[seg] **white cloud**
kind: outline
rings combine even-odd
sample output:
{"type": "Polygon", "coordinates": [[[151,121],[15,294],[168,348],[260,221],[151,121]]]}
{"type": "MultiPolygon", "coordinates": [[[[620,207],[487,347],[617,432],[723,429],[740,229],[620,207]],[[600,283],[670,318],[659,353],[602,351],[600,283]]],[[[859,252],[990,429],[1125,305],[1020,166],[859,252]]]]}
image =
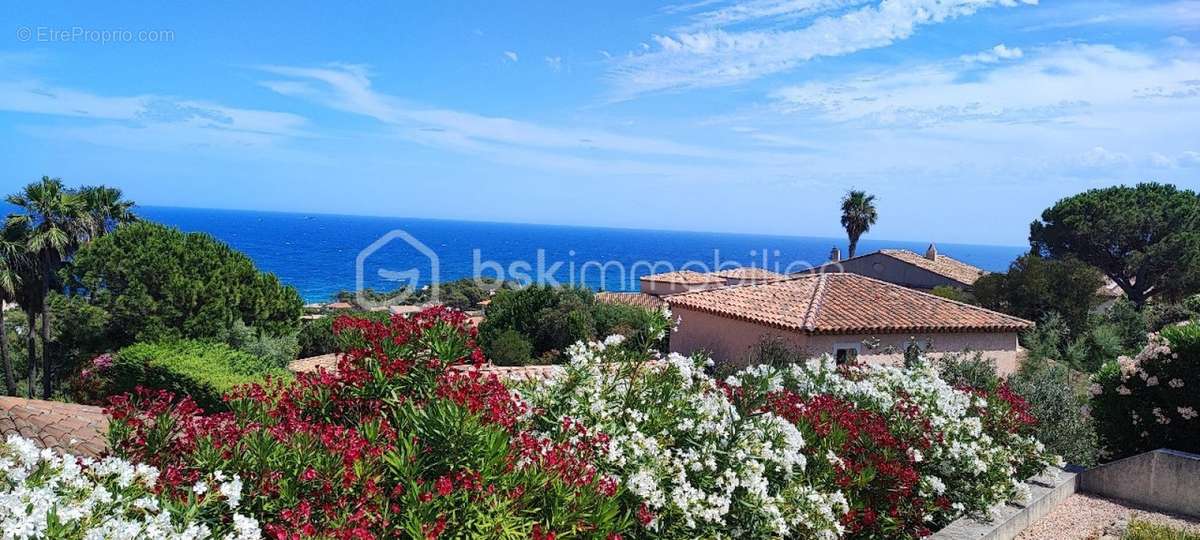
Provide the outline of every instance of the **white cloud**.
{"type": "Polygon", "coordinates": [[[514,62],[514,63],[519,61],[519,57],[517,53],[513,51],[503,51],[503,57],[509,62],[514,62]]]}
{"type": "Polygon", "coordinates": [[[1192,42],[1188,39],[1182,36],[1175,35],[1165,38],[1164,41],[1165,43],[1174,47],[1182,48],[1186,48],[1192,46],[1192,42]]]}
{"type": "Polygon", "coordinates": [[[1130,25],[1175,28],[1195,28],[1200,25],[1200,0],[1181,0],[1154,3],[1143,0],[1122,1],[1087,0],[1089,1],[1066,3],[1046,10],[1044,14],[1047,22],[1029,26],[1023,29],[1031,32],[1106,25],[1130,25]]]}
{"type": "Polygon", "coordinates": [[[26,131],[57,137],[72,138],[95,144],[159,149],[186,147],[261,147],[271,145],[288,138],[312,136],[306,131],[308,122],[304,117],[290,113],[232,107],[201,100],[154,95],[108,96],[52,85],[35,80],[0,81],[0,110],[34,114],[94,119],[100,123],[90,125],[56,128],[52,131],[39,132],[35,127],[26,131]]]}
{"type": "Polygon", "coordinates": [[[1190,168],[1195,168],[1200,167],[1200,152],[1192,151],[1184,151],[1172,157],[1161,153],[1155,152],[1150,155],[1150,160],[1151,166],[1161,169],[1190,168]]]}
{"type": "Polygon", "coordinates": [[[1090,169],[1102,169],[1121,168],[1129,166],[1132,162],[1128,155],[1120,152],[1111,151],[1101,146],[1097,146],[1077,155],[1072,158],[1079,167],[1090,169]]]}
{"type": "Polygon", "coordinates": [[[995,63],[1004,60],[1009,60],[1021,58],[1024,53],[1020,48],[1009,48],[1005,44],[1001,43],[990,49],[973,55],[965,55],[959,58],[965,62],[970,63],[995,63]]]}
{"type": "MultiPolygon", "coordinates": [[[[912,36],[920,27],[974,14],[980,9],[999,6],[1034,5],[1038,0],[881,0],[878,4],[863,6],[841,13],[819,17],[802,27],[791,29],[730,30],[721,28],[652,36],[657,48],[625,58],[609,72],[619,99],[649,92],[729,85],[792,69],[801,63],[822,56],[839,56],[870,48],[883,47],[912,36]]],[[[739,6],[760,6],[734,15],[717,15],[720,11],[699,16],[718,21],[751,22],[774,19],[829,4],[856,4],[824,1],[809,1],[761,6],[762,2],[743,3],[739,6]]]]}
{"type": "Polygon", "coordinates": [[[552,71],[557,72],[561,71],[562,67],[562,58],[559,56],[546,56],[545,61],[547,65],[552,71]]]}
{"type": "Polygon", "coordinates": [[[888,126],[929,126],[950,123],[1067,121],[1093,123],[1101,121],[1096,111],[1103,110],[1131,113],[1150,106],[1166,111],[1170,106],[1162,102],[1169,98],[1194,101],[1200,96],[1200,81],[1196,81],[1200,61],[1190,57],[1164,58],[1107,45],[1064,44],[1036,50],[1022,61],[991,66],[982,72],[966,71],[973,68],[951,63],[926,64],[786,87],[773,93],[780,107],[786,111],[814,114],[832,121],[888,126]]]}
{"type": "Polygon", "coordinates": [[[709,178],[723,173],[732,176],[740,174],[746,162],[769,167],[794,161],[790,155],[761,152],[740,152],[726,149],[678,143],[665,139],[623,134],[604,130],[549,126],[512,119],[419,105],[375,90],[366,69],[360,66],[335,65],[322,68],[262,66],[262,71],[287,78],[288,85],[271,80],[263,85],[282,94],[311,100],[344,112],[371,117],[392,128],[404,139],[418,143],[477,155],[502,163],[538,164],[545,168],[581,171],[590,168],[590,174],[613,171],[618,163],[621,170],[675,176],[696,175],[698,170],[708,170],[700,178],[709,178]]]}

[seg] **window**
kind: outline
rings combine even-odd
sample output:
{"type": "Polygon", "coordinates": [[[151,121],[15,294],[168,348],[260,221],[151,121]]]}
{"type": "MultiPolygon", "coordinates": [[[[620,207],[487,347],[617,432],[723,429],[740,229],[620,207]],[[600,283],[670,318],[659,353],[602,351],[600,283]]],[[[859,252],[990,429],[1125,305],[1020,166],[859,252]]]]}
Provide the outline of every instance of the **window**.
{"type": "Polygon", "coordinates": [[[861,344],[857,343],[842,343],[834,345],[834,357],[838,365],[841,365],[854,362],[860,353],[861,348],[861,344]]]}

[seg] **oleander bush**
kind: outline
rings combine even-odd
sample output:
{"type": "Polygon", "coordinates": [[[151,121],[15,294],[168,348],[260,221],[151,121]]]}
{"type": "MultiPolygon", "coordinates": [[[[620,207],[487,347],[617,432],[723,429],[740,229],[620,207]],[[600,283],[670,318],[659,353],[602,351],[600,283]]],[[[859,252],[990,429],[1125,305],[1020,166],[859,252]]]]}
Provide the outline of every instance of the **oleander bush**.
{"type": "Polygon", "coordinates": [[[257,521],[239,513],[242,496],[242,480],[236,475],[230,476],[218,471],[196,478],[185,490],[161,490],[160,471],[154,467],[110,457],[99,460],[71,456],[37,448],[32,441],[11,434],[0,446],[0,528],[4,538],[97,539],[192,539],[256,540],[262,537],[257,521]]]}
{"type": "Polygon", "coordinates": [[[205,415],[189,399],[177,400],[167,391],[119,397],[111,405],[110,443],[118,455],[151,463],[161,469],[166,491],[186,490],[197,479],[218,470],[239,474],[247,487],[241,503],[272,538],[609,538],[629,529],[633,518],[618,505],[623,488],[591,463],[607,442],[607,436],[574,425],[569,436],[555,439],[521,428],[528,406],[495,378],[450,368],[454,364],[482,364],[483,357],[462,313],[436,307],[409,318],[394,317],[389,324],[350,318],[338,318],[333,329],[351,345],[336,371],[299,375],[294,384],[248,385],[226,396],[229,412],[205,415]]]}
{"type": "Polygon", "coordinates": [[[524,395],[535,405],[537,429],[558,434],[561,419],[567,417],[612,437],[608,452],[600,456],[600,466],[627,487],[627,505],[636,507],[643,535],[659,537],[829,537],[880,538],[919,537],[961,515],[983,516],[999,504],[1029,496],[1023,480],[1060,462],[1031,436],[1035,423],[1025,402],[1004,386],[991,391],[957,390],[938,377],[936,370],[921,362],[914,369],[856,366],[839,368],[827,357],[785,367],[755,366],[719,382],[704,372],[710,360],[673,355],[654,363],[616,346],[619,340],[573,346],[564,376],[545,384],[529,384],[524,395]]]}
{"type": "Polygon", "coordinates": [[[263,382],[269,378],[288,379],[291,374],[276,366],[274,361],[254,356],[220,343],[181,340],[161,343],[141,343],[125,347],[110,357],[106,365],[99,364],[82,375],[73,386],[83,387],[90,392],[98,392],[103,396],[132,392],[137,387],[166,390],[178,395],[187,396],[204,410],[221,410],[226,407],[221,395],[240,385],[263,382]]]}
{"type": "MultiPolygon", "coordinates": [[[[917,538],[961,515],[983,515],[996,506],[1028,496],[1021,481],[1057,462],[1031,435],[1035,423],[1024,400],[1002,385],[992,390],[955,389],[922,361],[913,368],[837,366],[827,357],[792,366],[755,366],[720,381],[707,373],[713,363],[702,356],[659,355],[620,336],[569,346],[569,362],[558,377],[509,386],[477,369],[485,360],[463,313],[436,307],[386,324],[347,317],[337,319],[333,328],[347,348],[336,370],[301,375],[291,384],[275,382],[242,386],[225,395],[226,411],[205,415],[192,400],[159,390],[114,397],[110,406],[110,445],[118,456],[160,468],[163,494],[181,494],[216,471],[238,475],[245,485],[240,511],[257,519],[271,538],[665,538],[917,538]]],[[[665,316],[649,334],[668,330],[665,316]]]]}
{"type": "MultiPolygon", "coordinates": [[[[298,356],[302,358],[335,353],[344,348],[344,344],[340,343],[338,337],[333,330],[333,325],[338,316],[325,316],[303,321],[297,337],[299,349],[298,356]]],[[[392,316],[387,312],[354,312],[345,316],[370,320],[382,323],[388,322],[392,316]]]]}
{"type": "Polygon", "coordinates": [[[1103,458],[1114,459],[1158,448],[1167,448],[1190,452],[1200,452],[1200,366],[1200,324],[1193,322],[1163,328],[1160,332],[1149,335],[1147,345],[1133,357],[1124,356],[1104,366],[1092,379],[1092,413],[1095,419],[1103,458]]]}

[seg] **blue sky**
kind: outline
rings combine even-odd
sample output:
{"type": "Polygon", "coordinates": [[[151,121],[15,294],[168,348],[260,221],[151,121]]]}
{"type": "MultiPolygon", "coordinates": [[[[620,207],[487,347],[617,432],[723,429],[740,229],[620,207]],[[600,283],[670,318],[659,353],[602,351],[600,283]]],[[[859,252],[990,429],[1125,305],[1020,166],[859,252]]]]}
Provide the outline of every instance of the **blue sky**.
{"type": "Polygon", "coordinates": [[[9,191],[46,173],[73,183],[111,183],[144,204],[824,236],[839,236],[837,200],[851,186],[877,194],[881,217],[871,237],[1021,245],[1036,214],[1060,197],[1098,186],[1157,179],[1197,190],[1200,180],[1200,0],[701,0],[690,3],[592,2],[283,3],[247,2],[132,3],[40,2],[8,6],[0,39],[0,188],[9,191]]]}

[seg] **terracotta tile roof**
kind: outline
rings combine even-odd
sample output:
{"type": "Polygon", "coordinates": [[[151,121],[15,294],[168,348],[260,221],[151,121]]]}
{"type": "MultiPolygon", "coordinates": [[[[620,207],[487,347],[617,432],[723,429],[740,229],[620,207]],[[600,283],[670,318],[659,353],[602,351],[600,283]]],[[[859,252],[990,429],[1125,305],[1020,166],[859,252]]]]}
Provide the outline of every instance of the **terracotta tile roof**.
{"type": "Polygon", "coordinates": [[[785,275],[762,268],[752,267],[741,267],[709,273],[714,276],[729,279],[766,281],[786,278],[785,275]]]}
{"type": "Polygon", "coordinates": [[[662,299],[653,295],[637,292],[600,292],[595,295],[596,302],[631,305],[653,310],[661,309],[664,304],[662,299]]]}
{"type": "Polygon", "coordinates": [[[966,285],[972,285],[980,277],[987,273],[984,270],[969,264],[938,253],[935,259],[930,259],[912,251],[900,249],[881,249],[880,253],[954,280],[966,285]]]}
{"type": "Polygon", "coordinates": [[[44,448],[48,448],[77,455],[98,456],[104,452],[106,447],[105,434],[107,430],[107,419],[100,407],[66,403],[35,400],[3,396],[0,400],[0,436],[5,437],[12,432],[32,440],[44,448]]]}
{"type": "Polygon", "coordinates": [[[712,284],[719,284],[724,283],[723,279],[711,275],[689,270],[681,270],[679,271],[669,272],[644,276],[639,279],[645,281],[693,285],[712,284]]]}
{"type": "Polygon", "coordinates": [[[696,310],[784,329],[816,334],[850,334],[873,333],[994,331],[1019,331],[1033,325],[1028,321],[856,274],[839,273],[801,276],[773,282],[675,294],[665,297],[670,306],[696,310]]]}

